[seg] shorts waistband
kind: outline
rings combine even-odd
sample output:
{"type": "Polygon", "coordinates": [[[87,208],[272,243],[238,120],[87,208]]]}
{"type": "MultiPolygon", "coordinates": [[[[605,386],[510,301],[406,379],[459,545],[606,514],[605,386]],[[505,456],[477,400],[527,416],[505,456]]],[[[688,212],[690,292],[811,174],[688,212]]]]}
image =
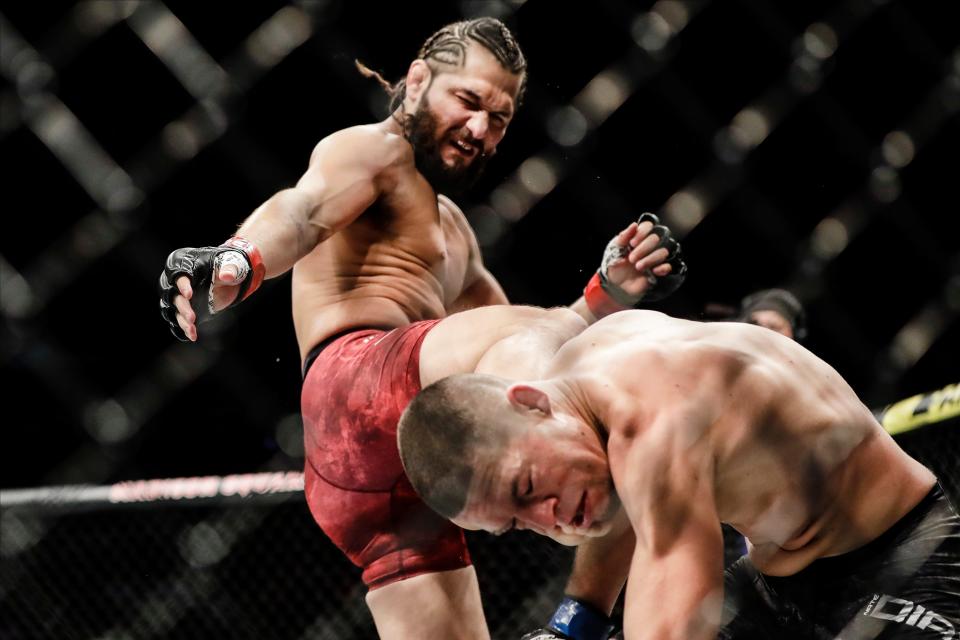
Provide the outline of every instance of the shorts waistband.
{"type": "Polygon", "coordinates": [[[851,563],[857,563],[896,544],[902,535],[918,526],[937,504],[942,503],[949,509],[949,503],[941,486],[938,481],[918,504],[878,537],[863,546],[844,554],[837,556],[822,558],[815,561],[814,565],[821,567],[831,567],[837,569],[851,563]]]}
{"type": "Polygon", "coordinates": [[[325,348],[337,340],[349,334],[360,331],[373,330],[390,331],[396,327],[370,326],[360,326],[358,327],[351,327],[335,333],[326,338],[313,347],[308,353],[304,360],[302,371],[302,379],[305,379],[312,365],[325,348]]]}

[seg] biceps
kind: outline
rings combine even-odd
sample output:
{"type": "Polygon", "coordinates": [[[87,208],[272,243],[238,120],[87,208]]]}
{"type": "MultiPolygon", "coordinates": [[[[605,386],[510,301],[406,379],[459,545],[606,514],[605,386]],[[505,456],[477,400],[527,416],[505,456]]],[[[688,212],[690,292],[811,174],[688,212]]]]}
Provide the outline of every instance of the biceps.
{"type": "Polygon", "coordinates": [[[359,163],[316,162],[297,183],[296,190],[306,199],[308,223],[321,229],[321,235],[325,237],[347,226],[375,202],[380,196],[380,175],[359,163]]]}
{"type": "Polygon", "coordinates": [[[509,304],[506,294],[491,273],[481,265],[479,269],[473,270],[468,274],[464,288],[448,310],[450,313],[484,306],[509,304]]]}

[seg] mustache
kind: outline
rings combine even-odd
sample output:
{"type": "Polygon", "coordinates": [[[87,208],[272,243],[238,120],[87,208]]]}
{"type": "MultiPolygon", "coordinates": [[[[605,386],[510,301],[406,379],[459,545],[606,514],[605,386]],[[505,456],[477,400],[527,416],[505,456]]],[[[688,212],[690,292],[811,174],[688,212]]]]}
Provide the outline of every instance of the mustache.
{"type": "Polygon", "coordinates": [[[451,132],[449,136],[451,140],[457,140],[475,148],[479,151],[481,155],[486,155],[486,153],[482,140],[475,138],[467,129],[461,129],[455,132],[451,132]]]}

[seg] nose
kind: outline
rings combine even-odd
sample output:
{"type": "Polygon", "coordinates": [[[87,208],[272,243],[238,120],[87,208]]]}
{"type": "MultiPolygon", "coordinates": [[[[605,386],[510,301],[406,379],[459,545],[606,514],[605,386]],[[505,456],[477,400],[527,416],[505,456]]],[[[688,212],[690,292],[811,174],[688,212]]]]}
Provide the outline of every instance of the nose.
{"type": "Polygon", "coordinates": [[[474,111],[467,122],[466,127],[470,134],[475,140],[482,141],[488,132],[489,126],[489,115],[484,111],[474,111]]]}
{"type": "Polygon", "coordinates": [[[557,497],[552,497],[536,501],[528,504],[522,507],[516,516],[518,523],[522,524],[524,528],[533,529],[540,532],[550,531],[556,527],[556,508],[558,501],[557,497]]]}

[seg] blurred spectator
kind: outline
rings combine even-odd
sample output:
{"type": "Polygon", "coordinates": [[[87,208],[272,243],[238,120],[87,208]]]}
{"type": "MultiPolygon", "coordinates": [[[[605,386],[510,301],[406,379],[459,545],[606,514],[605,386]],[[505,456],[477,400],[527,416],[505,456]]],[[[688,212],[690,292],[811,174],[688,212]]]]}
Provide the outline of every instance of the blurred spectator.
{"type": "Polygon", "coordinates": [[[801,343],[807,334],[806,323],[806,315],[802,305],[795,295],[784,289],[772,288],[757,291],[743,298],[739,307],[714,303],[706,304],[702,318],[707,321],[733,321],[750,323],[768,328],[797,341],[801,343]]]}

